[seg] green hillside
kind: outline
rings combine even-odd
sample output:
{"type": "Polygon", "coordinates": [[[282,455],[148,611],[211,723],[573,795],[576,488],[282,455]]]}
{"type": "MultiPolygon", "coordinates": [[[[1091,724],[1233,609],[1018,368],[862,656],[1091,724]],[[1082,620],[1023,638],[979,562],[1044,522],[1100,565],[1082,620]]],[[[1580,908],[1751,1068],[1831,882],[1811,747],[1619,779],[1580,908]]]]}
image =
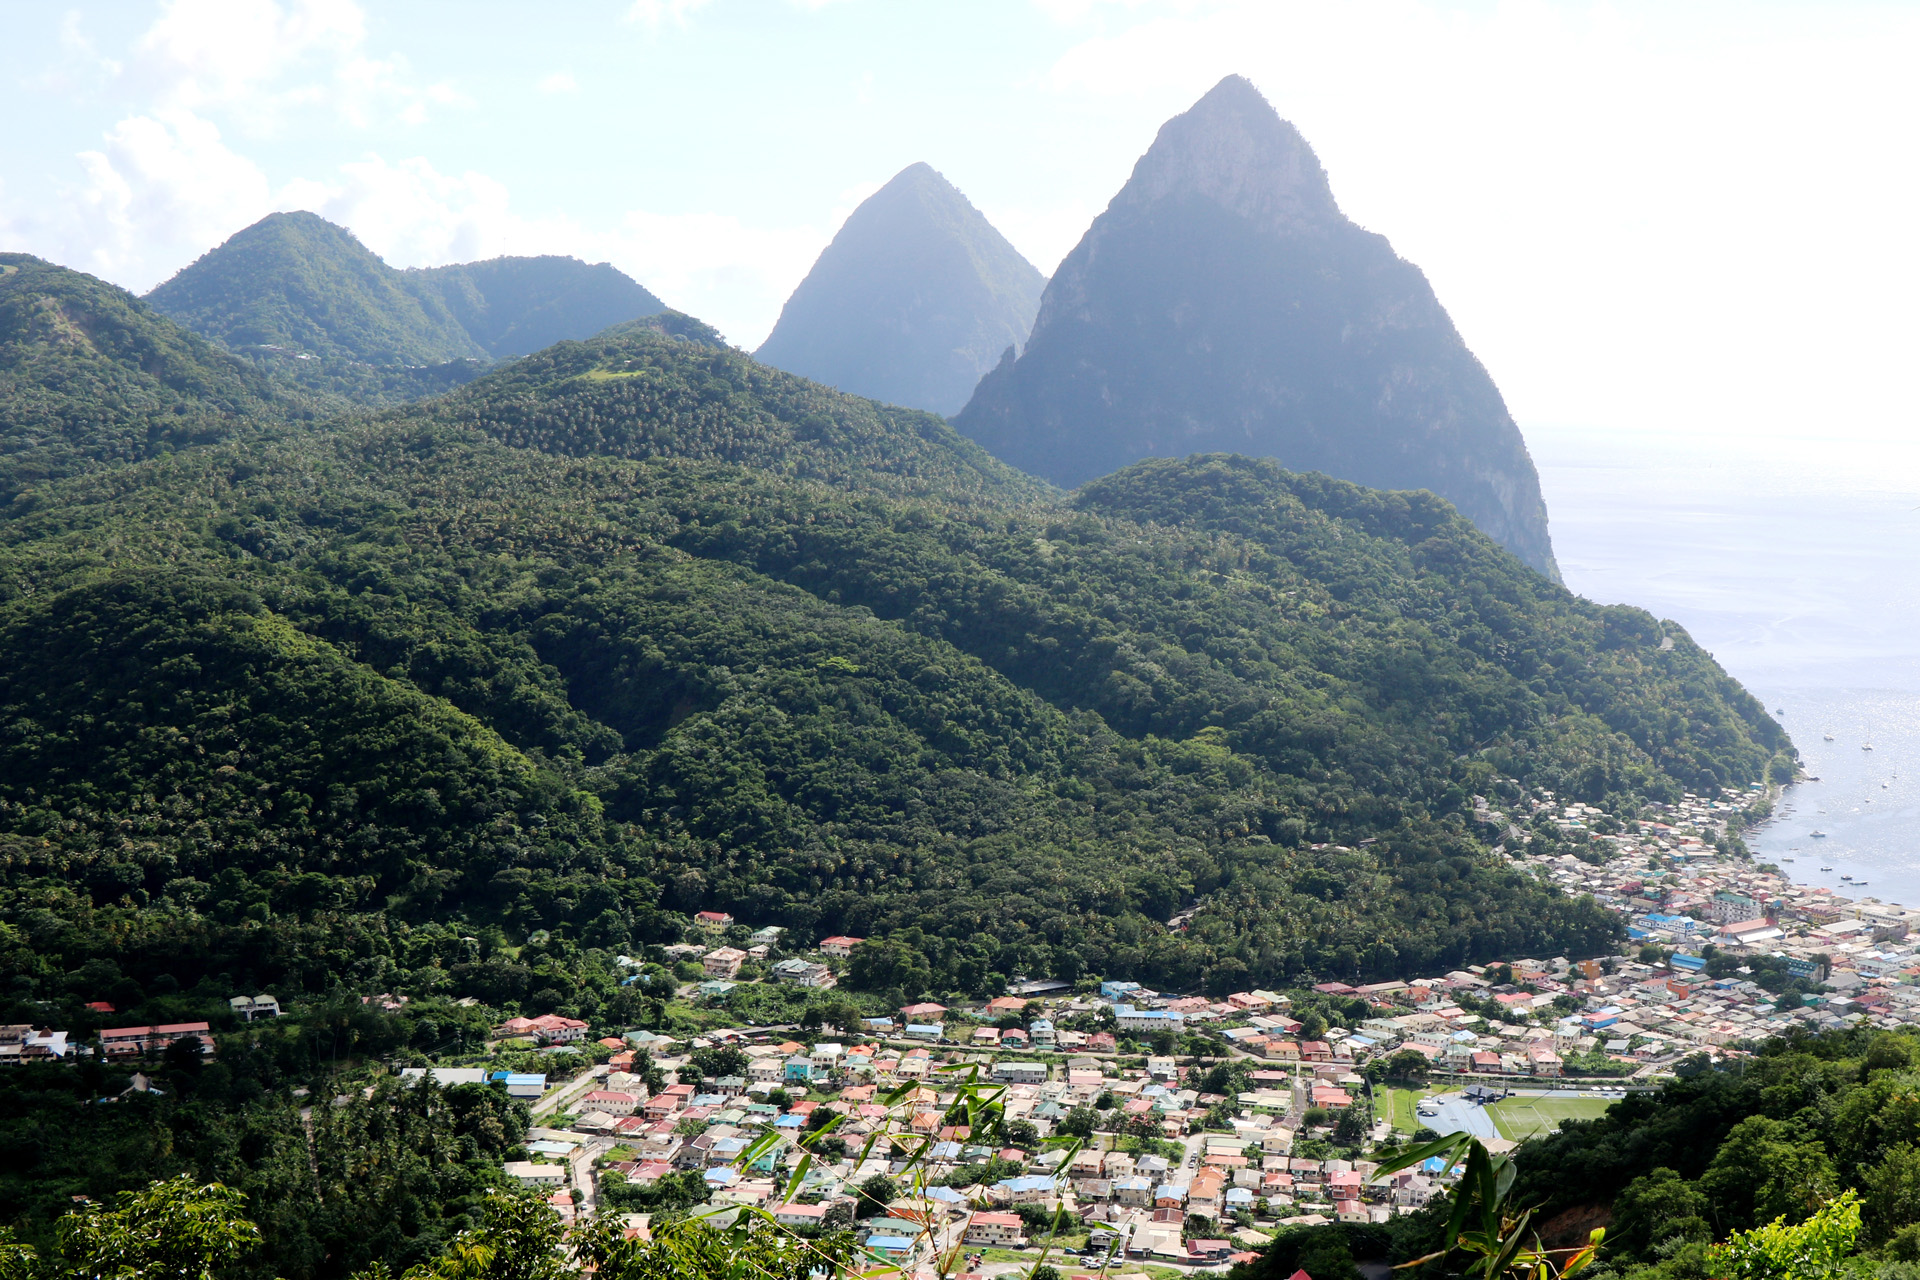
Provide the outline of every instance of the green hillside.
{"type": "MultiPolygon", "coordinates": [[[[60,486],[58,499],[0,521],[0,948],[30,987],[102,958],[138,984],[224,974],[240,984],[320,990],[340,975],[515,1001],[530,994],[510,941],[540,929],[601,947],[675,938],[684,912],[714,906],[751,921],[890,939],[862,950],[855,982],[900,995],[983,989],[1008,974],[1102,974],[1221,990],[1318,974],[1383,975],[1520,952],[1591,952],[1615,938],[1614,918],[1508,868],[1471,827],[1469,797],[1543,785],[1608,804],[1757,779],[1788,743],[1777,727],[1683,635],[1664,652],[1651,616],[1583,603],[1522,566],[1430,494],[1384,494],[1230,457],[1141,464],[1064,501],[957,439],[937,418],[839,395],[725,350],[699,323],[671,315],[587,342],[561,344],[436,401],[330,431],[206,448],[60,486]],[[473,932],[482,955],[442,947],[447,926],[473,932]]],[[[562,974],[542,1000],[591,1012],[598,997],[562,974]]]]}
{"type": "Polygon", "coordinates": [[[840,488],[953,499],[982,496],[1014,501],[1038,499],[1048,488],[996,460],[952,431],[937,416],[846,395],[764,365],[727,346],[710,326],[676,312],[665,312],[580,342],[562,343],[499,371],[455,394],[398,414],[403,418],[474,426],[512,446],[581,457],[670,458],[731,463],[779,475],[822,481],[840,488]]]}
{"type": "Polygon", "coordinates": [[[146,295],[155,309],[193,330],[237,351],[274,346],[320,358],[384,365],[427,365],[488,355],[436,296],[407,289],[403,273],[387,265],[348,231],[309,212],[272,213],[206,254],[146,295]]]}
{"type": "MultiPolygon", "coordinates": [[[[1702,1055],[1657,1093],[1629,1096],[1601,1118],[1572,1124],[1520,1147],[1517,1199],[1541,1207],[1539,1221],[1596,1221],[1598,1212],[1610,1215],[1603,1274],[1631,1280],[1680,1280],[1709,1274],[1708,1244],[1782,1218],[1795,1224],[1847,1190],[1862,1200],[1859,1274],[1906,1275],[1920,1255],[1920,1202],[1913,1193],[1920,1171],[1919,1044],[1907,1028],[1896,1034],[1864,1025],[1828,1034],[1768,1041],[1754,1057],[1710,1067],[1702,1055]]],[[[1721,962],[1731,978],[1738,961],[1721,962]]]]}
{"type": "Polygon", "coordinates": [[[582,339],[619,324],[666,310],[660,299],[608,263],[588,264],[570,257],[545,255],[536,257],[510,257],[403,272],[402,285],[425,301],[438,298],[478,346],[495,359],[531,353],[561,341],[582,339]]]}
{"type": "Polygon", "coordinates": [[[468,382],[490,361],[529,353],[562,340],[587,338],[601,330],[665,310],[659,299],[613,267],[559,256],[508,258],[404,271],[389,266],[348,231],[308,212],[273,213],[212,250],[147,295],[155,309],[299,387],[373,406],[417,400],[468,382]]]}
{"type": "Polygon", "coordinates": [[[0,253],[0,507],[23,491],[72,473],[144,459],[190,446],[225,439],[255,424],[314,414],[316,404],[156,313],[139,299],[99,279],[24,254],[0,253]]]}

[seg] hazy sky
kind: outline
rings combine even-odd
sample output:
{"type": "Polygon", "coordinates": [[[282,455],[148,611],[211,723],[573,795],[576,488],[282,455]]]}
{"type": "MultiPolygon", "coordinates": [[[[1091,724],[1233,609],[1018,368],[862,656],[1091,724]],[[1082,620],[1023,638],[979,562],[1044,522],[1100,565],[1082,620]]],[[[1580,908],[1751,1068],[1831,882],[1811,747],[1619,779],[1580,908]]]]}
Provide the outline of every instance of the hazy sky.
{"type": "Polygon", "coordinates": [[[0,247],[26,249],[143,291],[270,209],[309,208],[348,226],[393,265],[429,265],[503,253],[563,252],[611,262],[750,348],[851,207],[906,164],[924,159],[947,174],[1036,265],[1049,272],[1119,186],[1160,125],[1229,71],[1247,74],[1316,147],[1345,210],[1420,265],[1525,424],[1732,437],[1847,438],[1852,457],[1914,461],[1914,354],[1920,347],[1919,6],[1853,3],[1462,4],[1167,0],[648,0],[544,6],[331,0],[181,0],[78,7],[0,0],[7,64],[0,109],[0,247]]]}

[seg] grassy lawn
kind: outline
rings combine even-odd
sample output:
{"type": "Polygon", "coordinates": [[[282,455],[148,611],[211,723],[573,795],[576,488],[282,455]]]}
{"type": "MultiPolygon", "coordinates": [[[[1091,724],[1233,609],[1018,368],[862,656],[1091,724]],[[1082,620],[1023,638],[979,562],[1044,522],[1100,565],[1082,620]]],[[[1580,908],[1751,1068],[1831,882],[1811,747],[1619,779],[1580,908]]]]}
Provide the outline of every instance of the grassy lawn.
{"type": "Polygon", "coordinates": [[[1423,1089],[1417,1090],[1387,1087],[1377,1088],[1376,1099],[1385,1094],[1380,1112],[1388,1119],[1395,1130],[1409,1134],[1416,1132],[1426,1124],[1416,1114],[1415,1107],[1419,1100],[1432,1094],[1433,1090],[1423,1089]]]}
{"type": "Polygon", "coordinates": [[[1486,1109],[1491,1115],[1497,1129],[1503,1137],[1514,1140],[1554,1131],[1563,1119],[1592,1119],[1601,1116],[1612,1103],[1607,1099],[1545,1097],[1518,1097],[1491,1104],[1486,1109]]]}

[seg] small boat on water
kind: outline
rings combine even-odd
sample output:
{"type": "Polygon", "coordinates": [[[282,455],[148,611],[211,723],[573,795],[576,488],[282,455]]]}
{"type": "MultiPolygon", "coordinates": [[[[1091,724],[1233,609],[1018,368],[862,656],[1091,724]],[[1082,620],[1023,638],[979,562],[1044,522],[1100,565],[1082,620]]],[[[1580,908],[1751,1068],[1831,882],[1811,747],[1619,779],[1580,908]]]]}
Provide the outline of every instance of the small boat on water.
{"type": "Polygon", "coordinates": [[[1823,740],[1830,742],[1835,740],[1835,736],[1830,730],[1823,733],[1823,740]]]}
{"type": "Polygon", "coordinates": [[[1821,839],[1826,838],[1827,833],[1817,830],[1809,832],[1810,837],[1817,839],[1821,839]]]}
{"type": "Polygon", "coordinates": [[[1833,870],[1833,868],[1829,866],[1824,866],[1818,869],[1824,872],[1829,872],[1833,870]]]}

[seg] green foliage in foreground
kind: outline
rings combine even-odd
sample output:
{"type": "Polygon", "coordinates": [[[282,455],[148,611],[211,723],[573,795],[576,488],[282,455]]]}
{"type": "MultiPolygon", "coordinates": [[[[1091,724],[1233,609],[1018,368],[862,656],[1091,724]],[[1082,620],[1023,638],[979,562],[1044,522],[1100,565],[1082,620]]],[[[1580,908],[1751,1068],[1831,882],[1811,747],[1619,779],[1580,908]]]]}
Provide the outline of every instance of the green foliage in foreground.
{"type": "Polygon", "coordinates": [[[1525,1144],[1517,1151],[1520,1202],[1541,1205],[1541,1215],[1608,1205],[1613,1219],[1602,1264],[1629,1280],[1696,1280],[1733,1274],[1730,1267],[1757,1267],[1751,1274],[1823,1274],[1820,1268],[1781,1271],[1768,1261],[1798,1238],[1769,1227],[1778,1218],[1786,1228],[1808,1222],[1826,1205],[1848,1205],[1863,1249],[1876,1267],[1899,1267],[1920,1259],[1920,1042],[1912,1035],[1865,1030],[1768,1042],[1757,1056],[1670,1082],[1659,1094],[1633,1094],[1597,1120],[1563,1122],[1560,1132],[1525,1144]],[[1736,1249],[1709,1256],[1710,1243],[1749,1232],[1736,1249]]]}
{"type": "Polygon", "coordinates": [[[44,1254],[20,1243],[0,1228],[0,1276],[8,1280],[35,1280],[39,1277],[155,1277],[159,1280],[192,1280],[229,1274],[259,1245],[260,1231],[243,1216],[244,1195],[220,1184],[197,1186],[191,1178],[182,1177],[119,1195],[111,1209],[91,1202],[64,1217],[44,1254]]]}
{"type": "Polygon", "coordinates": [[[677,937],[679,913],[719,906],[746,921],[888,939],[858,952],[852,983],[887,996],[994,990],[1011,975],[1115,976],[1214,989],[1441,969],[1507,952],[1592,953],[1613,944],[1617,922],[1490,857],[1468,800],[1539,785],[1612,806],[1757,780],[1786,740],[1758,706],[1683,636],[1667,651],[1647,614],[1586,604],[1517,564],[1431,495],[1377,493],[1239,458],[1143,463],[1063,504],[955,439],[938,420],[847,398],[753,364],[671,314],[588,343],[567,343],[386,422],[213,449],[67,484],[53,502],[0,521],[0,952],[34,995],[99,959],[134,981],[305,987],[390,968],[423,929],[448,937],[404,966],[427,986],[504,1004],[573,994],[490,974],[499,945],[546,931],[562,946],[630,947],[677,937]]]}
{"type": "MultiPolygon", "coordinates": [[[[563,1228],[558,1215],[534,1194],[497,1191],[486,1198],[477,1222],[435,1255],[406,1267],[379,1260],[354,1273],[354,1280],[561,1280],[586,1269],[609,1280],[734,1280],[745,1273],[761,1280],[805,1280],[809,1275],[846,1275],[856,1264],[856,1253],[850,1235],[806,1242],[755,1220],[727,1229],[694,1219],[664,1226],[651,1241],[627,1238],[617,1215],[596,1217],[571,1232],[563,1228]]],[[[0,1227],[0,1280],[54,1280],[58,1277],[147,1278],[154,1280],[240,1280],[288,1273],[268,1234],[250,1220],[247,1197],[231,1187],[179,1177],[119,1195],[110,1206],[89,1202],[62,1218],[53,1236],[38,1249],[24,1244],[0,1227]]]]}
{"type": "Polygon", "coordinates": [[[485,1085],[403,1087],[389,1079],[371,1091],[302,1099],[290,1092],[288,1048],[271,1043],[279,1032],[269,1027],[253,1043],[232,1039],[218,1064],[173,1060],[149,1069],[156,1090],[119,1095],[128,1078],[100,1066],[21,1068],[0,1100],[0,1136],[12,1157],[0,1175],[0,1218],[42,1254],[57,1254],[75,1219],[65,1216],[75,1195],[102,1202],[151,1178],[223,1183],[245,1199],[247,1216],[258,1225],[263,1264],[246,1273],[296,1279],[338,1277],[377,1260],[408,1266],[436,1256],[458,1233],[478,1224],[486,1194],[500,1183],[500,1163],[519,1147],[528,1121],[524,1107],[485,1085]]]}
{"type": "Polygon", "coordinates": [[[1802,1224],[1788,1225],[1784,1217],[1752,1231],[1735,1233],[1726,1243],[1716,1246],[1709,1255],[1709,1265],[1714,1275],[1736,1280],[1820,1280],[1840,1274],[1855,1245],[1862,1221],[1857,1193],[1850,1190],[1820,1208],[1802,1224]]]}

